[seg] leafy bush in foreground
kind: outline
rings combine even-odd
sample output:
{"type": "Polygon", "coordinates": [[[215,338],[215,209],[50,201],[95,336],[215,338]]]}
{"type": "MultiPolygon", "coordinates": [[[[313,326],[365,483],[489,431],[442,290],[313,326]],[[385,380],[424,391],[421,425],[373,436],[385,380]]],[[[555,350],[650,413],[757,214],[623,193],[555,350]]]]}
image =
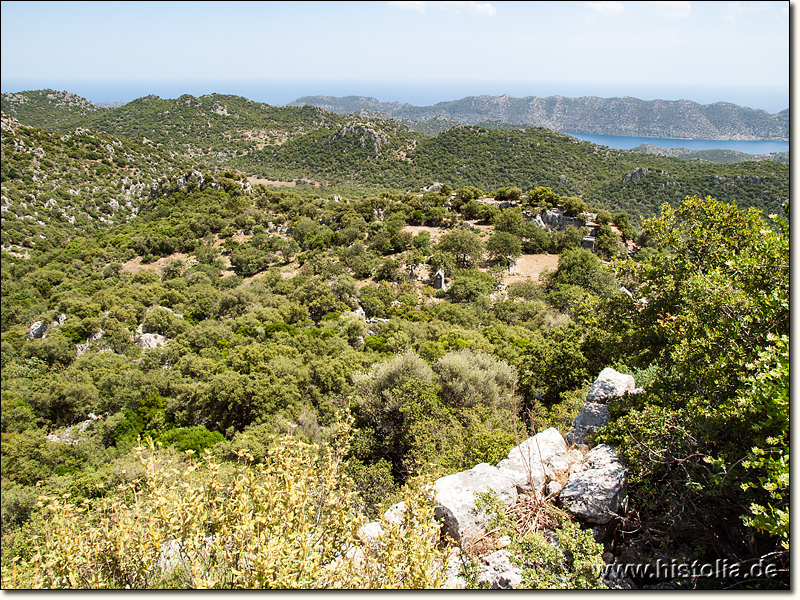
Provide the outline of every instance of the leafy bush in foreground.
{"type": "Polygon", "coordinates": [[[405,491],[405,511],[400,523],[382,522],[385,533],[377,543],[360,538],[359,527],[365,523],[357,511],[351,481],[343,474],[338,457],[290,437],[275,440],[265,463],[253,466],[242,463],[223,467],[208,452],[203,460],[179,467],[154,448],[138,448],[145,475],[116,495],[93,502],[72,503],[67,496],[41,500],[41,532],[34,538],[30,557],[13,559],[3,570],[3,588],[12,588],[421,588],[441,586],[441,552],[437,550],[438,529],[433,520],[433,506],[421,491],[405,491]]]}

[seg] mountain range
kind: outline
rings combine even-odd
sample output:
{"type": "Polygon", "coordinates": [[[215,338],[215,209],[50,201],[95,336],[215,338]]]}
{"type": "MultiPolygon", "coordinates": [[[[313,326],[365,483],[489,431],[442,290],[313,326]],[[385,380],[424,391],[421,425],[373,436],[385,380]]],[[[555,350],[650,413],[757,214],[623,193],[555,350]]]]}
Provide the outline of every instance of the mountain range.
{"type": "Polygon", "coordinates": [[[735,140],[787,140],[789,135],[789,109],[774,114],[725,102],[703,105],[687,100],[656,100],[648,101],[630,97],[614,98],[585,97],[571,98],[561,96],[516,98],[507,95],[499,96],[481,95],[421,107],[399,102],[382,102],[374,98],[355,96],[340,97],[322,96],[303,97],[291,102],[290,106],[312,105],[337,114],[354,114],[399,120],[415,130],[434,129],[457,123],[476,125],[492,122],[528,127],[544,127],[555,131],[591,134],[665,138],[735,140]]]}
{"type": "Polygon", "coordinates": [[[736,162],[720,156],[727,164],[659,155],[640,147],[639,151],[614,150],[540,127],[526,128],[456,124],[435,135],[423,135],[394,120],[358,115],[341,115],[311,105],[275,107],[241,97],[215,94],[199,97],[185,95],[173,100],[149,95],[118,107],[100,108],[78,95],[50,90],[3,94],[2,178],[4,218],[3,245],[46,238],[56,241],[69,238],[72,223],[84,219],[94,228],[128,219],[139,211],[152,191],[165,188],[161,181],[198,168],[250,177],[253,183],[328,186],[328,192],[360,198],[390,190],[415,192],[436,182],[456,188],[471,186],[490,192],[511,186],[527,190],[545,186],[562,196],[583,198],[591,207],[626,212],[634,223],[655,214],[663,203],[676,204],[689,195],[710,196],[743,206],[755,206],[767,214],[780,213],[789,193],[789,168],[782,156],[736,162]],[[57,235],[43,232],[51,213],[63,226],[57,235]],[[13,229],[10,225],[11,212],[17,217],[13,229]]]}

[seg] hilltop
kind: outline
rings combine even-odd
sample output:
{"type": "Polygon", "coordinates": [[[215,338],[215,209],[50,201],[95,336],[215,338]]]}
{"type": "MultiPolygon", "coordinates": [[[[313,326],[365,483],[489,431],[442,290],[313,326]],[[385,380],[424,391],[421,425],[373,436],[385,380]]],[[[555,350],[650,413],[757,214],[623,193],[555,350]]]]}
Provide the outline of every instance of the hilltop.
{"type": "Polygon", "coordinates": [[[634,220],[653,214],[663,202],[675,203],[692,194],[717,197],[744,206],[755,206],[767,212],[779,212],[788,194],[788,165],[762,161],[716,164],[609,149],[543,128],[501,129],[460,124],[432,136],[423,135],[394,120],[337,114],[314,106],[275,107],[236,96],[214,94],[197,98],[187,95],[171,100],[149,95],[117,108],[98,108],[66,92],[41,91],[2,95],[3,112],[14,116],[22,124],[66,134],[79,127],[123,139],[153,142],[182,160],[206,169],[236,172],[267,181],[279,181],[366,190],[417,190],[435,181],[455,187],[473,186],[486,190],[512,186],[528,189],[545,186],[564,196],[578,196],[599,208],[627,211],[634,220]]]}
{"type": "Polygon", "coordinates": [[[544,127],[555,131],[640,137],[735,140],[786,140],[789,136],[789,109],[773,114],[724,102],[703,105],[687,100],[668,101],[658,100],[647,101],[629,97],[615,98],[584,97],[570,98],[561,96],[516,98],[508,95],[498,96],[481,95],[426,106],[418,106],[397,102],[381,102],[373,98],[354,96],[339,98],[327,96],[300,97],[288,106],[313,105],[338,114],[366,114],[405,121],[422,126],[433,119],[448,119],[458,123],[473,125],[493,121],[524,127],[544,127]]]}

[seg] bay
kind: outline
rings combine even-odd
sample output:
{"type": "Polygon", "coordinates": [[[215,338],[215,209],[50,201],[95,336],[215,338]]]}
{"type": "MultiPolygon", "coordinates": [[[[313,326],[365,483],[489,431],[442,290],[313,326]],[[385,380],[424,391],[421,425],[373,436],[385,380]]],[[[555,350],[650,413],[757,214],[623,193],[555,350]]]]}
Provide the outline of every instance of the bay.
{"type": "Polygon", "coordinates": [[[564,132],[578,139],[616,149],[630,150],[644,144],[666,148],[685,148],[691,150],[725,149],[738,151],[749,154],[766,154],[789,151],[789,141],[741,140],[731,140],[677,139],[587,134],[571,132],[564,132]]]}

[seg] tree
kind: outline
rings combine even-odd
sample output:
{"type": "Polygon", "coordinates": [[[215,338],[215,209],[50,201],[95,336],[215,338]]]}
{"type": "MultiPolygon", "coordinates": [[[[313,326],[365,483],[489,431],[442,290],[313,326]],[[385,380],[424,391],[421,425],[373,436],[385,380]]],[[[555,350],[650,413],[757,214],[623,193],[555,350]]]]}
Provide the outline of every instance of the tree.
{"type": "Polygon", "coordinates": [[[510,187],[506,188],[502,188],[496,191],[494,195],[495,199],[499,201],[518,202],[523,194],[523,190],[517,187],[510,187]]]}
{"type": "Polygon", "coordinates": [[[501,231],[495,233],[489,240],[487,244],[487,251],[489,255],[493,260],[502,261],[513,261],[520,257],[522,253],[521,242],[517,236],[501,231]]]}
{"type": "Polygon", "coordinates": [[[502,211],[494,217],[494,221],[495,231],[500,232],[506,232],[517,236],[521,236],[526,225],[526,221],[520,208],[509,208],[502,211]]]}
{"type": "Polygon", "coordinates": [[[560,197],[560,205],[564,210],[566,215],[571,216],[576,216],[581,213],[586,211],[587,207],[586,203],[580,197],[560,197]]]}
{"type": "Polygon", "coordinates": [[[437,374],[442,388],[442,397],[444,402],[453,407],[460,409],[472,408],[478,405],[496,409],[502,404],[506,405],[510,404],[517,387],[517,374],[515,369],[505,362],[485,353],[467,349],[455,352],[451,352],[440,358],[432,366],[437,374]]]}
{"type": "Polygon", "coordinates": [[[613,224],[619,229],[624,241],[633,239],[634,231],[628,216],[625,212],[618,212],[613,217],[613,224]]]}
{"type": "Polygon", "coordinates": [[[475,302],[490,293],[494,289],[495,285],[494,279],[490,274],[475,270],[457,270],[453,272],[453,280],[448,292],[453,301],[462,303],[471,302],[475,302]]]}
{"type": "Polygon", "coordinates": [[[447,233],[442,236],[436,250],[452,254],[455,258],[457,268],[471,268],[477,265],[483,259],[483,244],[479,236],[470,229],[462,228],[447,233]]]}
{"type": "Polygon", "coordinates": [[[599,225],[607,225],[612,222],[612,217],[611,213],[607,210],[601,210],[597,212],[596,221],[599,225]]]}
{"type": "Polygon", "coordinates": [[[528,198],[531,206],[536,207],[547,208],[559,205],[562,198],[549,187],[538,187],[528,192],[528,198]]]}
{"type": "Polygon", "coordinates": [[[634,294],[627,310],[615,310],[614,318],[631,326],[624,342],[630,363],[646,365],[657,374],[643,393],[611,406],[613,419],[600,439],[616,445],[631,468],[632,491],[645,527],[669,531],[673,541],[697,546],[699,537],[718,556],[754,556],[781,550],[788,521],[787,387],[786,366],[789,326],[789,259],[788,226],[778,218],[770,228],[755,208],[745,211],[710,198],[690,197],[676,209],[664,204],[659,216],[643,224],[657,242],[660,251],[639,262],[629,260],[620,274],[634,294]],[[742,528],[742,524],[764,529],[775,536],[770,545],[742,528]],[[725,543],[715,535],[722,528],[730,532],[725,543]]]}
{"type": "Polygon", "coordinates": [[[608,259],[612,259],[620,257],[626,251],[625,247],[621,244],[618,236],[607,223],[600,226],[595,240],[594,249],[598,256],[608,259]]]}
{"type": "Polygon", "coordinates": [[[566,250],[560,255],[557,270],[545,275],[546,287],[551,290],[560,285],[576,285],[587,291],[599,296],[607,296],[616,291],[613,275],[591,251],[580,248],[566,250]]]}
{"type": "Polygon", "coordinates": [[[531,343],[526,349],[520,370],[523,388],[530,400],[541,394],[545,403],[551,405],[559,401],[563,392],[578,389],[584,385],[589,378],[586,359],[581,348],[582,330],[575,322],[558,328],[547,333],[543,339],[531,343]]]}

